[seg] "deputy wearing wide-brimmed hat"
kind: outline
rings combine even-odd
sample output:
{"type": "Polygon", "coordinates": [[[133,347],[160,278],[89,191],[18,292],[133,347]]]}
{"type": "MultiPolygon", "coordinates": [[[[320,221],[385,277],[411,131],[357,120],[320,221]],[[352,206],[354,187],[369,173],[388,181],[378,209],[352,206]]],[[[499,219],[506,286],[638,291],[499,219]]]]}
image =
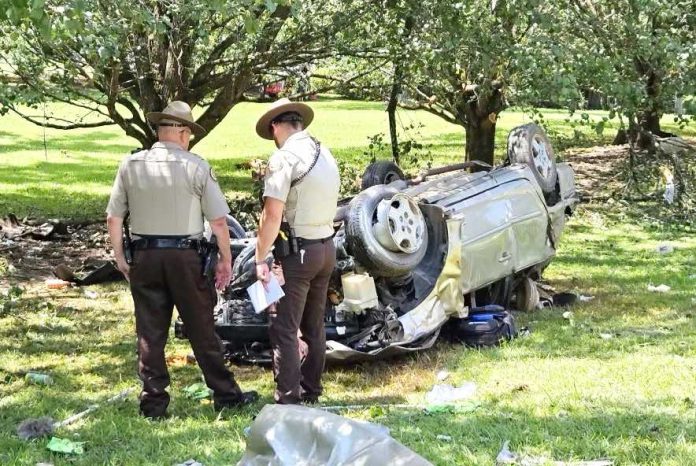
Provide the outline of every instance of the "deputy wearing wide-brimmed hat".
{"type": "Polygon", "coordinates": [[[231,277],[231,255],[226,217],[230,210],[209,165],[203,158],[188,151],[191,134],[204,135],[206,130],[194,121],[190,107],[185,102],[173,101],[162,112],[150,112],[146,117],[157,129],[158,141],[151,148],[128,156],[120,164],[107,209],[107,224],[118,267],[129,280],[135,308],[139,374],[144,385],[140,398],[140,411],[145,417],[156,418],[165,417],[170,395],[165,391],[170,382],[164,353],[174,305],[183,320],[189,340],[208,387],[213,390],[214,408],[219,409],[249,403],[257,397],[254,392],[243,393],[225,365],[219,342],[214,330],[213,313],[215,294],[212,284],[202,274],[200,255],[204,217],[208,220],[219,244],[220,252],[215,274],[215,284],[219,289],[227,286],[231,277]],[[133,262],[130,266],[126,261],[121,239],[123,220],[128,214],[133,238],[133,262]]]}
{"type": "Polygon", "coordinates": [[[333,221],[336,211],[340,182],[336,161],[328,149],[304,130],[313,121],[314,113],[307,104],[281,99],[271,105],[256,123],[256,133],[264,139],[273,139],[278,149],[270,157],[264,185],[264,207],[262,212],[256,249],[257,277],[266,282],[271,278],[268,268],[264,260],[279,232],[281,221],[286,219],[292,237],[297,239],[298,251],[284,257],[274,256],[281,263],[285,277],[284,296],[269,314],[269,332],[273,349],[273,365],[276,384],[275,400],[279,403],[315,402],[322,393],[321,376],[323,370],[326,347],[324,321],[328,284],[335,265],[335,257],[333,221]],[[298,329],[309,350],[304,362],[300,364],[298,329]]]}

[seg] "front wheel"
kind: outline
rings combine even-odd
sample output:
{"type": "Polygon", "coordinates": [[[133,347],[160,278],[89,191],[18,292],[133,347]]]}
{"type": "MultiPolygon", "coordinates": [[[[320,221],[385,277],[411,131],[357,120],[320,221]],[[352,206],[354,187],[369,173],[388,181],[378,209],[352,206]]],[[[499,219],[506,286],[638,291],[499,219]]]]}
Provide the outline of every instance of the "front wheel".
{"type": "Polygon", "coordinates": [[[531,169],[537,181],[545,195],[550,195],[554,193],[556,189],[557,177],[557,172],[554,153],[550,141],[542,129],[537,125],[532,123],[513,128],[508,137],[507,155],[510,163],[518,163],[527,164],[531,169]]]}

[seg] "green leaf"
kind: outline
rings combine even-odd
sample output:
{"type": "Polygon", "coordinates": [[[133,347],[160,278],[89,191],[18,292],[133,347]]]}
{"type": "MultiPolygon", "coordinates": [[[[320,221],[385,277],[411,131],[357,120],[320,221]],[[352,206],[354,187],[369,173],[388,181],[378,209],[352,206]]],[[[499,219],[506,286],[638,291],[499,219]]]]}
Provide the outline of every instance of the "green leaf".
{"type": "Polygon", "coordinates": [[[200,400],[209,398],[213,392],[203,383],[199,383],[195,383],[183,389],[184,394],[189,398],[196,400],[200,400]]]}

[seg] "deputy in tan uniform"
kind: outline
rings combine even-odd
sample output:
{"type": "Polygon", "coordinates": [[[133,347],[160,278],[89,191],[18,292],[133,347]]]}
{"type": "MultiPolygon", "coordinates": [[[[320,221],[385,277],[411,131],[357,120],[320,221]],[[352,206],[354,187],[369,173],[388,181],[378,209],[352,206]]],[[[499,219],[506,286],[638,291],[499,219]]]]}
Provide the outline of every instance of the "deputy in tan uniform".
{"type": "Polygon", "coordinates": [[[315,402],[322,393],[321,376],[324,366],[326,348],[324,322],[328,283],[335,265],[335,257],[333,220],[335,216],[340,183],[337,165],[330,151],[304,130],[313,120],[313,110],[305,104],[280,99],[257,121],[256,133],[264,139],[273,139],[278,149],[270,156],[264,190],[264,206],[259,227],[256,251],[257,277],[267,283],[270,278],[268,267],[264,259],[279,233],[281,221],[285,218],[298,245],[298,251],[280,259],[285,277],[284,296],[269,315],[269,330],[273,353],[274,376],[277,385],[274,396],[277,403],[292,404],[303,402],[315,402]],[[298,329],[308,348],[308,355],[300,365],[298,329]]]}
{"type": "Polygon", "coordinates": [[[224,363],[220,342],[214,331],[213,309],[215,301],[215,292],[212,285],[202,274],[201,242],[203,237],[203,218],[207,218],[219,244],[219,259],[215,271],[215,286],[221,290],[229,284],[231,277],[231,254],[228,230],[225,217],[229,209],[209,164],[202,158],[188,151],[191,134],[202,135],[206,130],[194,122],[190,108],[185,102],[173,101],[161,112],[152,112],[147,115],[149,121],[157,126],[158,141],[151,148],[128,156],[120,164],[107,209],[107,226],[117,265],[129,280],[135,309],[138,355],[138,371],[143,384],[140,400],[140,413],[149,418],[164,418],[170,399],[166,389],[170,381],[164,354],[174,305],[183,321],[194,353],[208,386],[213,392],[215,410],[251,403],[257,398],[256,392],[242,392],[224,363]],[[124,219],[129,213],[132,236],[133,261],[130,266],[126,261],[121,239],[124,219]]]}

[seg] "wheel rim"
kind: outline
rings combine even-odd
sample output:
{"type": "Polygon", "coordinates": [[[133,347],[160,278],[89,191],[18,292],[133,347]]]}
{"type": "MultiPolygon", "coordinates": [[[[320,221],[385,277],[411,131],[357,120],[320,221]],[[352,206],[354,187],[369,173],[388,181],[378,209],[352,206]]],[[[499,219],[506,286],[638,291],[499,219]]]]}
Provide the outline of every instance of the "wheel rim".
{"type": "Polygon", "coordinates": [[[408,196],[403,194],[396,194],[390,199],[381,201],[377,207],[377,222],[374,226],[374,231],[377,241],[385,248],[395,252],[414,253],[422,247],[426,228],[425,220],[416,202],[408,196]]]}
{"type": "Polygon", "coordinates": [[[547,149],[547,146],[542,139],[535,137],[532,142],[532,152],[534,160],[534,165],[537,172],[545,179],[549,178],[552,168],[552,161],[547,149]]]}

